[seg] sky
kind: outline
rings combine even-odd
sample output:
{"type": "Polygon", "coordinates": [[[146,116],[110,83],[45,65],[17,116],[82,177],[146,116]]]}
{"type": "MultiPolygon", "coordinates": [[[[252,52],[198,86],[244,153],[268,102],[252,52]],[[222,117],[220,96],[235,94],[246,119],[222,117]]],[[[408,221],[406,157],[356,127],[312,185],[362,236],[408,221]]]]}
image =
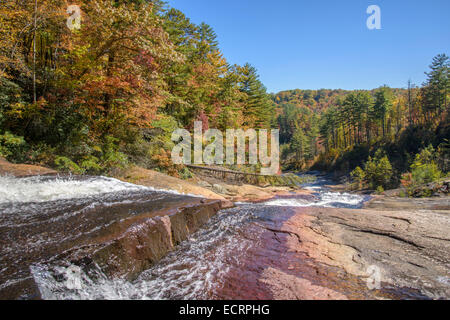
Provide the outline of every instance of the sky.
{"type": "Polygon", "coordinates": [[[375,0],[371,1],[359,0],[270,0],[167,0],[170,6],[180,10],[196,24],[204,22],[212,26],[217,34],[221,50],[229,63],[242,65],[248,62],[257,68],[262,81],[270,92],[275,92],[292,89],[373,89],[385,84],[397,88],[406,87],[408,79],[420,86],[426,78],[425,74],[434,56],[440,53],[450,54],[450,0],[375,0]],[[381,11],[381,30],[368,30],[366,23],[370,15],[366,13],[369,5],[378,5],[381,11]]]}

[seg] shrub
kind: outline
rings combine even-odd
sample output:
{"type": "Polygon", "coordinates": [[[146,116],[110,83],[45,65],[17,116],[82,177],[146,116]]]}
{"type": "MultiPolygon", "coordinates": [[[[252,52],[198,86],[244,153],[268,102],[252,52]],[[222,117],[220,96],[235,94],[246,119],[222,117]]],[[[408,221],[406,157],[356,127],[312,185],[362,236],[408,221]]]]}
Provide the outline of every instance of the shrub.
{"type": "Polygon", "coordinates": [[[369,158],[365,165],[365,178],[368,183],[372,189],[377,189],[380,185],[384,189],[388,187],[391,181],[392,176],[393,172],[392,167],[388,158],[382,151],[378,150],[375,155],[374,158],[370,157],[369,158]]]}
{"type": "Polygon", "coordinates": [[[434,192],[430,189],[418,187],[421,185],[437,181],[444,176],[435,161],[438,159],[438,155],[434,148],[430,145],[415,156],[415,160],[410,167],[410,172],[406,173],[402,175],[401,183],[408,190],[408,194],[417,197],[430,197],[434,192]]]}
{"type": "Polygon", "coordinates": [[[383,187],[382,186],[378,186],[376,190],[377,195],[378,194],[381,194],[385,191],[383,187]]]}
{"type": "Polygon", "coordinates": [[[83,170],[85,173],[94,174],[100,174],[103,170],[102,166],[100,164],[100,159],[92,155],[88,155],[90,156],[87,156],[81,161],[80,166],[83,170]]]}
{"type": "Polygon", "coordinates": [[[0,135],[0,156],[10,159],[14,159],[16,160],[23,161],[25,147],[27,145],[23,137],[15,135],[9,132],[6,132],[2,135],[0,135]]]}
{"type": "Polygon", "coordinates": [[[409,174],[403,175],[403,180],[407,186],[415,186],[432,182],[439,180],[443,175],[435,162],[437,155],[432,145],[430,145],[417,154],[413,163],[411,166],[411,173],[409,174]]]}
{"type": "Polygon", "coordinates": [[[182,171],[181,169],[180,171],[180,175],[181,179],[187,180],[188,179],[192,178],[193,176],[192,172],[186,167],[183,167],[182,171]]]}
{"type": "Polygon", "coordinates": [[[366,175],[363,169],[362,170],[359,166],[355,168],[350,174],[353,180],[358,183],[358,188],[361,189],[366,176],[366,175]]]}
{"type": "Polygon", "coordinates": [[[74,162],[70,159],[66,157],[62,156],[57,156],[54,161],[57,168],[59,170],[76,174],[83,174],[84,170],[81,168],[74,162]]]}
{"type": "Polygon", "coordinates": [[[422,164],[414,167],[414,168],[411,173],[413,182],[413,184],[417,185],[418,184],[424,184],[436,181],[440,179],[442,175],[442,174],[437,165],[433,162],[433,163],[426,164],[422,164]]]}
{"type": "Polygon", "coordinates": [[[128,161],[127,157],[124,153],[120,152],[118,144],[119,140],[111,136],[107,136],[102,150],[102,154],[101,158],[102,166],[108,168],[124,168],[128,165],[128,161]]]}

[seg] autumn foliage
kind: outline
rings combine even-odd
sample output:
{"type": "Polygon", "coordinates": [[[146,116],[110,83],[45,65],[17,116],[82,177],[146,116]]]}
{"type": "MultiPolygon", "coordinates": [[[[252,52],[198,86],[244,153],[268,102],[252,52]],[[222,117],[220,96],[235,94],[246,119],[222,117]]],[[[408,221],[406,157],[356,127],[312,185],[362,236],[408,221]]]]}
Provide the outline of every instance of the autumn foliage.
{"type": "Polygon", "coordinates": [[[23,138],[26,146],[22,155],[8,154],[11,161],[41,162],[52,165],[73,163],[81,168],[83,163],[89,163],[91,168],[98,168],[98,149],[105,149],[114,141],[117,150],[135,163],[150,167],[170,167],[166,160],[171,144],[168,128],[160,125],[170,123],[170,130],[179,127],[191,128],[195,120],[202,120],[206,126],[220,129],[242,127],[269,127],[274,124],[273,105],[254,68],[249,65],[242,66],[230,66],[219,49],[214,32],[207,24],[194,25],[181,11],[165,6],[161,1],[80,0],[76,3],[81,10],[81,28],[72,30],[66,25],[71,13],[66,11],[70,3],[61,0],[43,1],[26,0],[20,1],[7,0],[0,3],[0,136],[7,133],[23,138]]]}

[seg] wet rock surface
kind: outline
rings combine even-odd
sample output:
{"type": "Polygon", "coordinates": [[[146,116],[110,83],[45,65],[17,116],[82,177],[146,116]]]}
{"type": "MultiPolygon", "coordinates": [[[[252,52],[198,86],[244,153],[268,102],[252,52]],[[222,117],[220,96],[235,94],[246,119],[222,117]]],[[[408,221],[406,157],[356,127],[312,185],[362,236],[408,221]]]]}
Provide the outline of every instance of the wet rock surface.
{"type": "Polygon", "coordinates": [[[239,203],[235,207],[219,211],[224,200],[209,200],[159,191],[100,177],[84,178],[83,184],[76,181],[42,181],[46,187],[36,192],[33,181],[0,189],[0,251],[0,298],[87,299],[352,299],[449,299],[450,223],[448,198],[432,199],[408,199],[376,196],[371,200],[369,196],[332,192],[324,187],[326,180],[311,186],[301,194],[289,193],[261,203],[239,203]],[[11,196],[4,190],[15,189],[19,196],[11,196]],[[27,189],[23,195],[16,190],[27,189]],[[72,198],[65,197],[70,190],[72,198]]]}
{"type": "Polygon", "coordinates": [[[437,299],[449,297],[448,268],[449,243],[447,237],[449,220],[447,213],[422,211],[404,213],[362,209],[273,206],[262,204],[243,204],[234,208],[221,211],[202,228],[184,241],[172,252],[131,281],[115,280],[88,270],[84,267],[80,288],[76,290],[69,290],[56,279],[57,267],[51,264],[39,272],[38,282],[45,298],[91,299],[95,298],[126,299],[298,299],[437,299]],[[373,283],[373,268],[380,269],[379,286],[369,287],[373,283]]]}
{"type": "MultiPolygon", "coordinates": [[[[52,261],[61,261],[81,267],[98,266],[107,277],[133,279],[143,270],[150,267],[209,220],[220,208],[220,200],[208,200],[121,184],[117,181],[97,178],[79,184],[72,180],[55,181],[51,178],[47,181],[40,178],[36,181],[29,181],[23,186],[28,186],[27,194],[33,194],[33,188],[38,188],[38,195],[45,196],[46,188],[52,188],[52,197],[58,196],[56,188],[64,188],[70,182],[70,188],[81,193],[80,197],[45,201],[36,197],[35,201],[17,202],[9,202],[7,194],[0,205],[0,299],[29,299],[41,298],[31,271],[34,266],[52,261]],[[93,194],[97,187],[102,191],[113,183],[115,192],[93,194]],[[83,191],[90,193],[84,197],[83,191]]],[[[19,179],[11,183],[21,183],[19,179]]]]}

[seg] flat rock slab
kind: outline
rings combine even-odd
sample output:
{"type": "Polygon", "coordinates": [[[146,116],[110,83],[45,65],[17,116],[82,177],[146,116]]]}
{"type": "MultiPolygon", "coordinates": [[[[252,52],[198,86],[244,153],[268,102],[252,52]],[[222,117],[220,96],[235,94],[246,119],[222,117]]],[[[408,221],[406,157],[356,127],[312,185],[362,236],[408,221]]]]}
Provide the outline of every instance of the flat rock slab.
{"type": "Polygon", "coordinates": [[[280,231],[295,235],[296,241],[291,242],[292,249],[304,252],[318,263],[341,268],[348,274],[363,279],[370,279],[373,274],[374,270],[380,273],[379,281],[382,287],[403,290],[405,294],[411,298],[421,298],[446,299],[450,298],[450,210],[368,210],[309,208],[301,208],[280,227],[280,231]]]}
{"type": "Polygon", "coordinates": [[[409,198],[393,197],[375,196],[373,199],[365,204],[364,207],[368,209],[387,210],[387,211],[392,210],[450,210],[450,197],[422,198],[409,198]]]}

